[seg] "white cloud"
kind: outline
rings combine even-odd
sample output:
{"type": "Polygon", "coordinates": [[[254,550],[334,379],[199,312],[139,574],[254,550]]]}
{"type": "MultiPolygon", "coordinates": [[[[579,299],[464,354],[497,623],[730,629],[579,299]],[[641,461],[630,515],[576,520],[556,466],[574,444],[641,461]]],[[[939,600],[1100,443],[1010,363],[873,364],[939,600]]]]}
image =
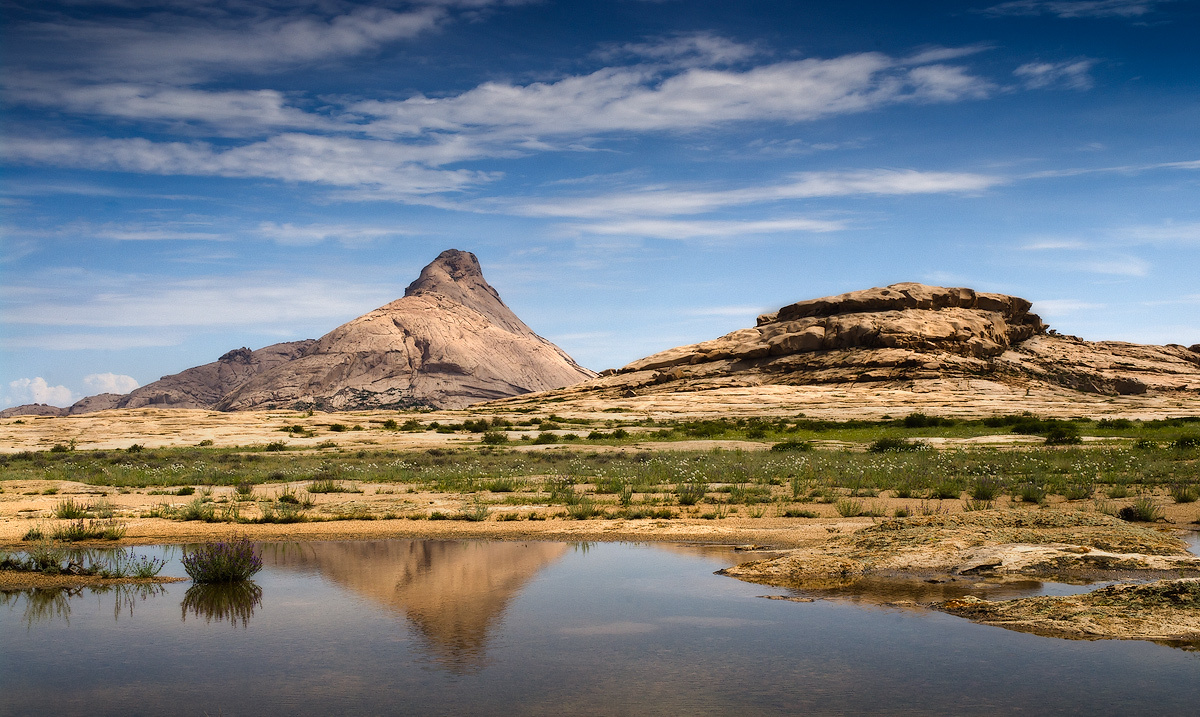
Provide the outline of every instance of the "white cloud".
{"type": "MultiPolygon", "coordinates": [[[[94,328],[155,327],[162,328],[283,325],[309,324],[316,320],[346,320],[395,299],[393,287],[367,286],[320,280],[295,280],[262,274],[209,277],[165,283],[146,277],[124,277],[123,281],[105,281],[100,278],[83,277],[85,288],[72,297],[62,298],[58,290],[15,287],[21,300],[8,299],[0,316],[5,324],[47,327],[90,327],[94,328]]],[[[6,294],[12,296],[14,292],[6,286],[6,294]]]]}
{"type": "Polygon", "coordinates": [[[1078,60],[1053,63],[1040,62],[1026,63],[1017,68],[1014,73],[1022,82],[1027,89],[1041,89],[1059,87],[1081,90],[1089,89],[1094,85],[1089,73],[1096,60],[1082,59],[1078,60]]]}
{"type": "Polygon", "coordinates": [[[290,182],[305,182],[345,187],[382,187],[399,194],[423,194],[453,191],[488,180],[492,175],[475,171],[433,169],[425,164],[442,164],[480,153],[462,149],[463,143],[449,137],[444,143],[424,145],[404,145],[391,142],[287,133],[260,142],[224,149],[205,142],[153,142],[144,138],[98,139],[71,138],[51,139],[10,137],[5,145],[9,161],[150,174],[266,178],[290,182]]]}
{"type": "Polygon", "coordinates": [[[365,101],[348,106],[350,112],[371,117],[370,131],[404,136],[432,132],[488,131],[493,135],[535,137],[604,132],[687,130],[746,120],[804,121],[832,115],[862,112],[890,104],[909,102],[939,102],[986,97],[993,88],[989,82],[968,74],[964,68],[945,65],[913,66],[880,53],[858,53],[830,59],[809,59],[764,65],[742,71],[693,68],[667,75],[648,66],[610,67],[589,74],[521,86],[491,81],[454,97],[438,98],[419,96],[400,101],[365,101]]]}
{"type": "Polygon", "coordinates": [[[1060,317],[1080,312],[1104,309],[1105,305],[1073,299],[1041,299],[1033,302],[1032,311],[1044,317],[1060,317]]]}
{"type": "Polygon", "coordinates": [[[381,239],[412,234],[412,232],[403,229],[346,225],[319,224],[297,225],[286,223],[262,222],[256,231],[259,235],[285,245],[298,246],[313,245],[329,240],[337,240],[344,244],[358,245],[381,239]]]}
{"type": "Polygon", "coordinates": [[[646,187],[637,190],[585,197],[523,200],[514,207],[514,212],[531,216],[590,218],[606,218],[616,216],[664,216],[697,214],[722,208],[775,201],[858,195],[888,195],[976,193],[1007,182],[999,176],[964,173],[877,169],[839,172],[809,172],[793,175],[788,182],[735,189],[710,191],[646,187]]]}
{"type": "Polygon", "coordinates": [[[1130,241],[1150,243],[1167,243],[1200,244],[1200,222],[1184,223],[1177,224],[1172,222],[1168,222],[1158,225],[1134,226],[1117,232],[1121,238],[1130,241]]]}
{"type": "Polygon", "coordinates": [[[100,374],[89,374],[83,378],[83,383],[88,389],[97,393],[109,393],[126,394],[139,387],[138,381],[132,377],[125,375],[120,375],[109,372],[100,374]]]}
{"type": "Polygon", "coordinates": [[[1131,256],[1115,256],[1090,259],[1073,264],[1076,269],[1087,272],[1107,275],[1141,277],[1148,275],[1150,268],[1149,263],[1137,257],[1131,256]]]}
{"type": "Polygon", "coordinates": [[[80,333],[40,333],[35,335],[16,337],[5,337],[5,347],[12,349],[19,348],[55,351],[98,350],[119,350],[180,345],[185,340],[182,334],[156,331],[152,333],[80,333]]]}
{"type": "Polygon", "coordinates": [[[988,8],[984,12],[993,16],[1014,15],[1038,15],[1047,14],[1065,18],[1096,17],[1139,17],[1155,10],[1157,5],[1169,0],[1014,0],[988,8]]]}
{"type": "Polygon", "coordinates": [[[600,58],[611,59],[625,55],[673,64],[688,66],[710,66],[731,64],[744,61],[761,53],[752,45],[741,43],[705,32],[687,33],[640,43],[627,43],[614,48],[607,48],[597,53],[600,58]]]}
{"type": "Polygon", "coordinates": [[[1087,248],[1087,244],[1081,241],[1073,239],[1060,239],[1050,238],[1035,241],[1021,247],[1021,249],[1028,251],[1078,250],[1087,248]]]}
{"type": "Polygon", "coordinates": [[[345,12],[326,12],[341,3],[314,4],[306,8],[293,8],[289,14],[278,14],[278,8],[235,2],[198,5],[181,4],[159,12],[102,23],[70,18],[18,25],[27,40],[41,44],[48,52],[70,50],[79,61],[74,72],[92,77],[107,78],[196,81],[220,71],[255,72],[282,68],[325,58],[356,55],[375,50],[389,42],[411,38],[435,27],[446,15],[446,9],[429,4],[403,13],[380,7],[361,7],[345,12]]]}
{"type": "Polygon", "coordinates": [[[763,234],[794,232],[831,232],[845,229],[846,223],[841,221],[800,218],[750,221],[633,219],[575,225],[571,228],[584,233],[606,235],[628,235],[668,239],[724,238],[763,234]]]}
{"type": "Polygon", "coordinates": [[[40,403],[62,407],[68,406],[74,403],[77,398],[70,389],[63,385],[51,386],[41,377],[23,378],[9,382],[9,392],[5,399],[6,403],[13,405],[20,405],[30,403],[40,403]]]}
{"type": "Polygon", "coordinates": [[[81,85],[59,82],[52,75],[19,73],[5,78],[5,98],[11,102],[36,106],[51,107],[78,114],[104,115],[128,120],[173,123],[202,123],[212,127],[217,135],[237,136],[272,129],[299,129],[325,131],[345,130],[345,122],[291,106],[285,93],[273,90],[215,91],[157,85],[122,83],[81,85]]]}
{"type": "Polygon", "coordinates": [[[716,306],[692,309],[684,312],[686,315],[695,316],[711,316],[734,317],[752,316],[755,317],[768,311],[760,306],[716,306]]]}

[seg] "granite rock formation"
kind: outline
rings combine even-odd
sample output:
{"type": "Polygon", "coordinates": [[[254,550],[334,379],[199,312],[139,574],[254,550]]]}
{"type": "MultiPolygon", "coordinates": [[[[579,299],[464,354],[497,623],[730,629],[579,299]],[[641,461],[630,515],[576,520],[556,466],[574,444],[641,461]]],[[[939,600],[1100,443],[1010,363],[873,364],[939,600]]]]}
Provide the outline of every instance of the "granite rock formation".
{"type": "Polygon", "coordinates": [[[633,362],[620,369],[604,371],[598,378],[555,393],[559,396],[627,397],[768,384],[791,385],[883,383],[894,386],[950,378],[981,378],[1006,384],[1047,384],[1088,393],[1128,395],[1150,392],[1200,392],[1200,352],[1179,345],[1149,346],[1113,341],[1092,342],[1056,333],[1030,312],[1031,302],[1014,296],[910,283],[904,283],[794,303],[758,318],[757,325],[706,342],[673,348],[633,362]]]}
{"type": "Polygon", "coordinates": [[[124,395],[104,394],[87,397],[68,408],[40,405],[19,406],[0,412],[0,418],[25,415],[62,416],[118,408],[189,408],[231,410],[287,408],[338,410],[381,408],[459,408],[478,402],[567,386],[596,376],[547,340],[537,335],[516,316],[483,277],[477,258],[469,252],[448,249],[427,266],[399,299],[339,327],[319,339],[282,343],[255,350],[240,347],[212,362],[166,377],[124,395]]]}
{"type": "Polygon", "coordinates": [[[477,402],[566,386],[595,376],[556,346],[533,332],[504,304],[496,290],[485,281],[474,254],[449,249],[437,257],[406,290],[404,297],[340,326],[318,340],[298,358],[254,376],[215,405],[220,411],[309,405],[326,410],[424,406],[457,409],[477,402]]]}

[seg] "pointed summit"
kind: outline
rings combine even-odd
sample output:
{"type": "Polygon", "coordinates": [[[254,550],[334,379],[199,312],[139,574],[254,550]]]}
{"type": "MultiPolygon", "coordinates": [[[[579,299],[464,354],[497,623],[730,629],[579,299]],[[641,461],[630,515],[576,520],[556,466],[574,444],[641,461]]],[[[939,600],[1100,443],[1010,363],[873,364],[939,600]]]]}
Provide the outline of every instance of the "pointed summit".
{"type": "Polygon", "coordinates": [[[498,325],[515,332],[529,331],[528,327],[506,306],[495,289],[484,279],[478,259],[473,253],[448,248],[422,270],[418,278],[406,288],[404,296],[409,297],[432,293],[436,293],[482,314],[498,325]]]}

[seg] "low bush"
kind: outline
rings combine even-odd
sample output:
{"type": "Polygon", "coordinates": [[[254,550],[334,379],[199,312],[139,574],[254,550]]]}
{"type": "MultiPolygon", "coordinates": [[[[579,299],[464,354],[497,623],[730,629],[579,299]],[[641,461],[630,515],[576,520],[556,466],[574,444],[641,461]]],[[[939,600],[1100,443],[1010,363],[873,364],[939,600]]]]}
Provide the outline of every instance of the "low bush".
{"type": "Polygon", "coordinates": [[[785,452],[789,451],[804,452],[812,450],[812,445],[810,441],[792,440],[774,444],[770,450],[777,452],[785,452]]]}
{"type": "Polygon", "coordinates": [[[184,569],[195,583],[233,583],[247,580],[262,568],[261,557],[247,536],[239,536],[227,541],[208,543],[192,549],[185,548],[182,560],[184,569]]]}
{"type": "Polygon", "coordinates": [[[1154,522],[1163,518],[1164,514],[1163,510],[1158,506],[1148,497],[1140,497],[1134,501],[1132,505],[1121,508],[1117,513],[1117,517],[1130,522],[1154,522]]]}
{"type": "Polygon", "coordinates": [[[902,438],[886,437],[875,441],[869,446],[868,451],[872,453],[898,452],[929,450],[929,445],[922,441],[908,441],[902,438]]]}

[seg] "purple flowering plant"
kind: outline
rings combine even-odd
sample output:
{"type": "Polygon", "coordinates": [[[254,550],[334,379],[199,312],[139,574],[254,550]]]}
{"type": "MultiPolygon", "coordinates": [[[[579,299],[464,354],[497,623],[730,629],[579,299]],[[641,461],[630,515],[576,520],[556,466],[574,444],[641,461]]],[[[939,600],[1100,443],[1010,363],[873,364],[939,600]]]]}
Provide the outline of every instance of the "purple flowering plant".
{"type": "Polygon", "coordinates": [[[237,536],[230,540],[204,544],[193,549],[185,549],[182,561],[184,569],[195,583],[231,583],[247,580],[262,568],[262,559],[247,536],[237,536]]]}

